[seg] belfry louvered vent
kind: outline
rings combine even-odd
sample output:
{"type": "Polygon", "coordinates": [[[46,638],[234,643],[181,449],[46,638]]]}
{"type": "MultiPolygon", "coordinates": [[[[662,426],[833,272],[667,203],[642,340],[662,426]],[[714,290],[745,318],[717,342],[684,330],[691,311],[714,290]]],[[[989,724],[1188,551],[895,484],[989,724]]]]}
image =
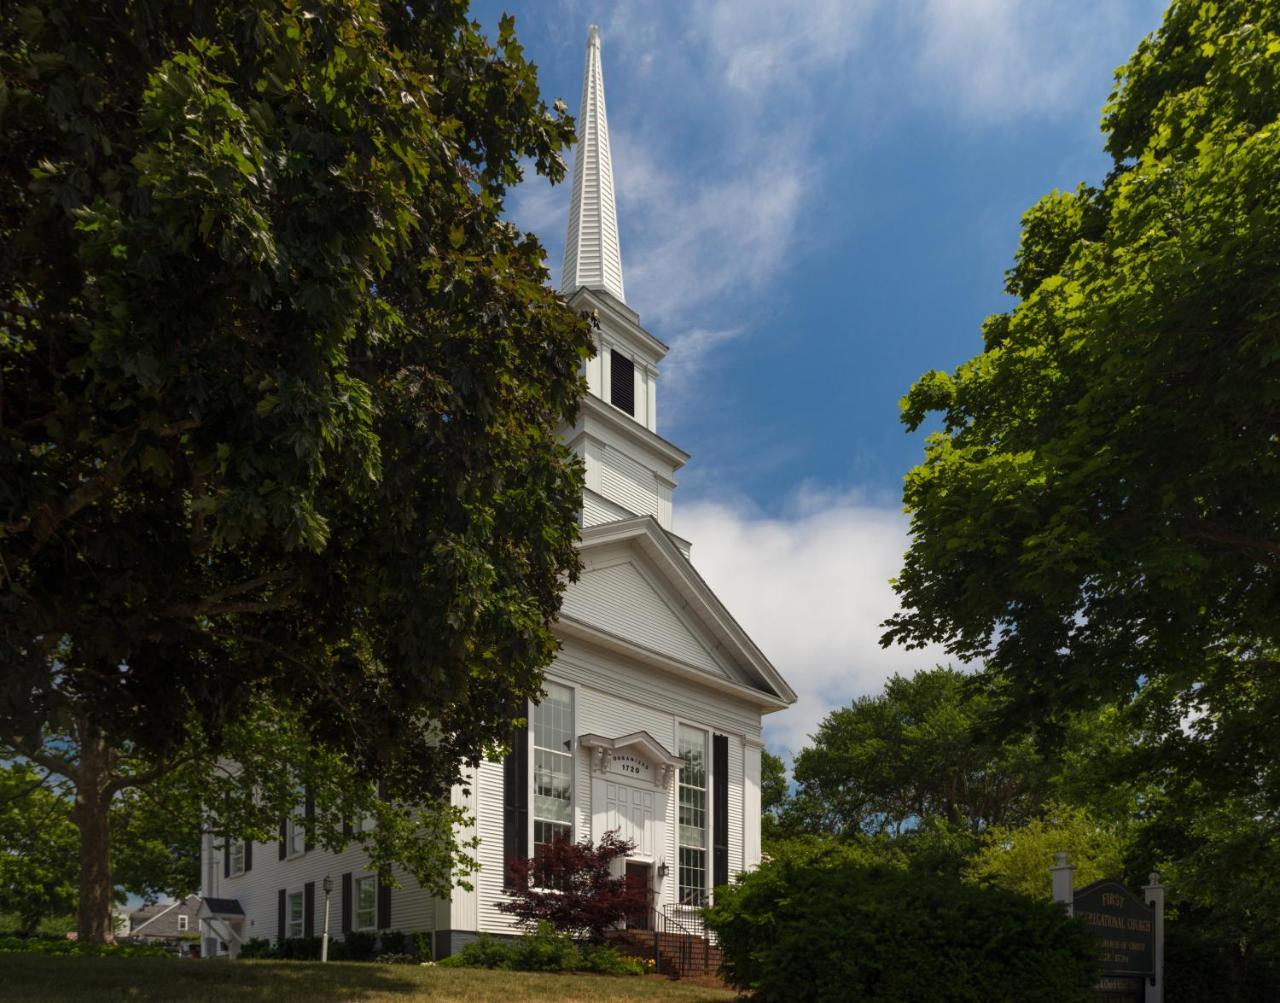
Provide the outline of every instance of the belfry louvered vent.
{"type": "Polygon", "coordinates": [[[610,374],[611,378],[610,401],[613,405],[633,416],[635,412],[634,391],[634,365],[632,360],[615,349],[610,352],[611,362],[610,374]]]}

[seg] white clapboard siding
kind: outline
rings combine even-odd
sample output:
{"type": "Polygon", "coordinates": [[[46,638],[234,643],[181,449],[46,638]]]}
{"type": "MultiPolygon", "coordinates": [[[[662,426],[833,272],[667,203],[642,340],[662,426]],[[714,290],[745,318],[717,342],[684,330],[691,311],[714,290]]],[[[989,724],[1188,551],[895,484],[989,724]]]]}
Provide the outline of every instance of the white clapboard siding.
{"type": "MultiPolygon", "coordinates": [[[[662,512],[659,505],[658,492],[658,482],[654,472],[620,450],[607,446],[600,451],[600,493],[635,514],[658,517],[662,512]]],[[[670,492],[665,519],[659,519],[660,523],[670,524],[670,492]]]]}
{"type": "Polygon", "coordinates": [[[584,490],[582,521],[582,526],[587,527],[631,518],[633,514],[620,505],[590,490],[584,490]]]}
{"type": "MultiPolygon", "coordinates": [[[[510,932],[511,919],[497,911],[497,904],[506,898],[503,890],[504,810],[504,772],[502,763],[485,761],[478,770],[477,833],[481,841],[478,855],[482,869],[470,878],[476,889],[477,912],[475,921],[478,926],[466,926],[466,915],[455,917],[455,929],[464,930],[474,929],[510,932]]],[[[530,796],[530,810],[534,800],[530,796]]]]}
{"type": "MultiPolygon", "coordinates": [[[[209,867],[208,857],[201,868],[205,878],[204,896],[237,899],[247,915],[243,937],[275,939],[281,934],[278,928],[278,891],[283,888],[289,893],[302,891],[306,883],[315,882],[314,933],[319,936],[323,932],[324,916],[323,881],[326,875],[332,877],[334,889],[330,901],[330,937],[341,940],[342,894],[342,874],[348,873],[359,876],[367,874],[367,852],[355,845],[337,854],[318,848],[281,862],[278,857],[278,842],[255,842],[252,853],[253,865],[250,871],[239,876],[224,877],[220,845],[211,849],[214,867],[209,867]]],[[[432,896],[419,887],[415,879],[403,871],[392,871],[401,887],[392,890],[392,929],[431,929],[432,896]]]]}
{"type": "Polygon", "coordinates": [[[728,672],[701,641],[685,617],[673,610],[638,566],[629,560],[615,564],[587,570],[566,589],[562,609],[565,614],[655,651],[669,655],[718,676],[729,676],[728,672]]]}

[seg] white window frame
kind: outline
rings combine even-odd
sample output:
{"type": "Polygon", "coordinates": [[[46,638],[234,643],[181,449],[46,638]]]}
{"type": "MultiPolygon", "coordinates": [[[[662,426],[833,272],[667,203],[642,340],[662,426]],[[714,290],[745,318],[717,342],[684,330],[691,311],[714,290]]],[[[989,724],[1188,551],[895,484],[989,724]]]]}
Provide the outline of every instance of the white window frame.
{"type": "Polygon", "coordinates": [[[299,938],[304,935],[305,927],[305,897],[303,891],[288,893],[287,899],[286,926],[286,936],[290,939],[299,938]],[[295,920],[295,902],[297,906],[296,913],[297,917],[295,920]]]}
{"type": "Polygon", "coordinates": [[[227,848],[229,860],[229,868],[228,873],[230,877],[237,877],[245,874],[245,839],[231,839],[227,848]]]}
{"type": "Polygon", "coordinates": [[[305,824],[299,817],[305,809],[300,804],[296,809],[297,814],[291,814],[287,820],[286,831],[286,859],[292,859],[304,855],[306,851],[306,835],[305,824]]]}
{"type": "Polygon", "coordinates": [[[185,914],[179,914],[177,918],[177,925],[178,931],[184,933],[189,931],[189,917],[185,914]]]}
{"type": "Polygon", "coordinates": [[[353,877],[352,884],[353,899],[352,908],[352,930],[377,930],[377,878],[375,874],[353,877]],[[361,907],[360,902],[361,890],[366,887],[372,887],[372,904],[369,910],[369,922],[364,924],[361,920],[361,907]]]}
{"type": "Polygon", "coordinates": [[[711,760],[713,728],[698,722],[676,719],[675,725],[676,755],[681,754],[680,732],[685,728],[701,732],[704,737],[703,765],[705,778],[703,790],[705,795],[704,813],[705,817],[705,844],[701,847],[688,847],[703,852],[703,864],[704,886],[702,890],[703,902],[695,904],[682,901],[680,873],[680,851],[684,847],[680,835],[680,788],[683,781],[684,769],[678,769],[675,788],[674,822],[676,850],[675,871],[675,895],[677,908],[695,910],[711,903],[711,883],[714,810],[713,773],[711,760]]]}
{"type": "Polygon", "coordinates": [[[535,706],[531,701],[528,708],[529,725],[527,732],[529,773],[528,779],[530,803],[528,817],[528,844],[531,857],[535,857],[538,845],[535,840],[536,826],[538,821],[559,825],[565,824],[551,819],[537,818],[536,759],[539,748],[549,753],[568,756],[570,785],[568,835],[570,841],[575,840],[577,828],[576,823],[578,791],[577,774],[577,691],[575,687],[561,681],[549,679],[544,683],[558,687],[568,692],[570,709],[570,747],[568,751],[536,746],[535,706]]]}

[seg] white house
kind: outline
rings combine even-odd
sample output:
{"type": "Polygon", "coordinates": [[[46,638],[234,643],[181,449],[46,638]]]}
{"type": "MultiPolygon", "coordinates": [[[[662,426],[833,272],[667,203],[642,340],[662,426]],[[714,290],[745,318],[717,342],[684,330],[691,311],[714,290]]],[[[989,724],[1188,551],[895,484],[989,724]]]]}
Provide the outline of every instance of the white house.
{"type": "Polygon", "coordinates": [[[366,929],[431,930],[437,958],[452,953],[480,932],[513,933],[511,919],[500,912],[508,860],[528,857],[557,835],[594,840],[613,828],[637,844],[627,873],[649,884],[656,910],[676,913],[705,903],[717,887],[760,860],[760,774],[762,717],[795,701],[794,693],[690,563],[690,544],[671,532],[675,474],[689,456],[657,433],[658,376],[667,347],[644,329],[625,300],[598,35],[593,26],[589,36],[561,291],[576,309],[595,311],[600,325],[598,353],[586,366],[590,392],[565,439],[585,461],[586,481],[581,517],[583,574],[568,589],[556,631],[563,647],[547,674],[544,701],[529,710],[529,725],[506,762],[484,762],[453,795],[473,815],[482,869],[471,879],[475,889],[436,900],[403,874],[395,890],[380,886],[358,847],[339,854],[308,848],[304,832],[288,829],[277,844],[232,843],[227,854],[209,838],[204,845],[205,955],[249,939],[317,935],[323,923],[323,878],[333,876],[331,934],[366,929]]]}

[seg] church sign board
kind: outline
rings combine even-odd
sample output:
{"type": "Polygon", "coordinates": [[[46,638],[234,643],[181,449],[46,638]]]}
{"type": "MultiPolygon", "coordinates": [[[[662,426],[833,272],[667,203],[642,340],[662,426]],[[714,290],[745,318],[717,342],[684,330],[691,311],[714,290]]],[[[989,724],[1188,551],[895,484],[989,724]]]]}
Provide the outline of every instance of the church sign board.
{"type": "Polygon", "coordinates": [[[1155,974],[1155,910],[1115,880],[1100,880],[1081,889],[1073,895],[1073,915],[1088,926],[1095,939],[1104,987],[1108,982],[1117,999],[1127,994],[1122,987],[1141,990],[1141,979],[1155,974]]]}

